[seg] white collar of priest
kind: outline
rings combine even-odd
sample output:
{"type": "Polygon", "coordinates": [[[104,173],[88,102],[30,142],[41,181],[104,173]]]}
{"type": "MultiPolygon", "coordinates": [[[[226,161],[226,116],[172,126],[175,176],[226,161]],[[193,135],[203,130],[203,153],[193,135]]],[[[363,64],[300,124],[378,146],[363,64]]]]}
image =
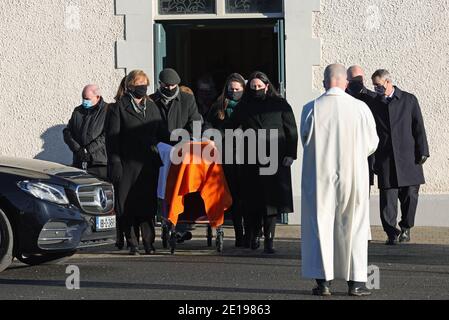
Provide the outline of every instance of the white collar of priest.
{"type": "Polygon", "coordinates": [[[338,87],[332,87],[334,88],[330,88],[326,93],[326,95],[339,95],[339,96],[347,94],[345,92],[345,91],[338,87]]]}

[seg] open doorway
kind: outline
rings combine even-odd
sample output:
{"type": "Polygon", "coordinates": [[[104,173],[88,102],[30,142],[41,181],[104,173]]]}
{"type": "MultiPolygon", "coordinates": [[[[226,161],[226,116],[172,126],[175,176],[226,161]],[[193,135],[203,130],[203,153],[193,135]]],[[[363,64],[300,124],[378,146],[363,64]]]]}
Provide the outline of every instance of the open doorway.
{"type": "Polygon", "coordinates": [[[275,19],[250,19],[248,20],[219,20],[173,21],[157,23],[155,29],[156,48],[155,53],[155,70],[156,76],[162,68],[169,67],[176,69],[182,78],[182,84],[188,86],[197,94],[198,88],[205,82],[210,82],[211,90],[218,95],[221,91],[228,75],[234,72],[238,72],[246,78],[254,71],[259,70],[265,72],[283,94],[284,82],[283,30],[281,28],[283,21],[275,19]]]}

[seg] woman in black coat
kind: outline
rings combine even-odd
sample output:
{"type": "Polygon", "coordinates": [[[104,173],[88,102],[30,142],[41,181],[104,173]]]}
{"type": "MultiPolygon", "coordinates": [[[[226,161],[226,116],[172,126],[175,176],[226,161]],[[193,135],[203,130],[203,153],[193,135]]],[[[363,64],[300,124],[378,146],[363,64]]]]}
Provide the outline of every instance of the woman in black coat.
{"type": "Polygon", "coordinates": [[[139,225],[142,233],[142,238],[146,253],[152,255],[155,251],[154,246],[155,234],[154,217],[157,211],[157,188],[159,169],[161,164],[156,145],[160,141],[161,123],[162,119],[156,105],[147,95],[149,80],[144,72],[138,70],[130,73],[126,80],[126,93],[109,109],[107,131],[107,143],[109,158],[109,170],[110,178],[116,187],[118,211],[123,217],[125,222],[125,236],[129,245],[131,254],[138,254],[138,244],[136,235],[133,229],[133,225],[139,225]]]}
{"type": "Polygon", "coordinates": [[[298,138],[296,122],[292,109],[285,99],[281,98],[265,74],[261,72],[254,72],[249,79],[243,100],[231,116],[232,126],[236,128],[241,126],[244,131],[251,129],[256,131],[256,136],[266,145],[267,155],[271,147],[277,146],[278,156],[269,155],[271,164],[264,164],[258,156],[255,164],[249,164],[248,159],[249,150],[254,149],[251,155],[255,156],[254,144],[245,144],[245,162],[242,169],[242,194],[244,206],[246,213],[250,218],[251,238],[251,248],[256,250],[259,246],[259,231],[263,220],[264,234],[264,248],[266,253],[274,253],[273,244],[277,214],[293,212],[293,202],[290,166],[297,157],[297,150],[298,138]],[[276,169],[274,174],[268,175],[261,174],[261,169],[267,169],[270,165],[276,169]],[[259,134],[257,130],[268,130],[265,138],[259,134]],[[277,130],[278,136],[270,136],[270,129],[277,130]]]}
{"type": "MultiPolygon", "coordinates": [[[[225,130],[230,127],[230,119],[233,112],[241,100],[246,86],[244,78],[239,73],[232,73],[227,79],[222,94],[212,106],[207,116],[207,124],[220,131],[223,138],[225,137],[225,130]]],[[[246,219],[244,219],[242,207],[240,199],[240,178],[239,167],[236,163],[231,164],[225,163],[226,153],[231,153],[234,160],[235,158],[235,148],[229,150],[225,149],[224,138],[222,141],[222,159],[223,167],[226,178],[233,200],[233,204],[229,211],[231,212],[235,233],[235,247],[249,247],[249,237],[248,239],[249,229],[246,219]]]]}

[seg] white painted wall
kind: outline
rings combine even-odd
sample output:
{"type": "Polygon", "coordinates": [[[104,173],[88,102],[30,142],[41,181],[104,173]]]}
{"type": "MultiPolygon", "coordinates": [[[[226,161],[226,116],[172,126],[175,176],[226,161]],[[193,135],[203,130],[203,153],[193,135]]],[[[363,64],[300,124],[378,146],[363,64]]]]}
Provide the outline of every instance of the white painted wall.
{"type": "Polygon", "coordinates": [[[45,159],[67,164],[71,162],[71,153],[62,140],[62,130],[68,121],[75,106],[81,104],[81,91],[84,85],[93,82],[99,84],[107,101],[111,101],[124,74],[123,70],[115,69],[115,41],[123,38],[123,17],[114,16],[114,0],[81,0],[77,1],[53,0],[1,0],[0,8],[0,154],[20,157],[45,159]]]}
{"type": "MultiPolygon", "coordinates": [[[[81,88],[92,81],[99,84],[107,101],[111,101],[121,79],[125,73],[123,69],[143,68],[153,77],[153,33],[152,24],[156,14],[149,0],[2,0],[0,4],[0,154],[31,158],[35,157],[69,164],[72,156],[62,140],[62,129],[67,122],[74,107],[80,103],[81,88]],[[136,47],[140,55],[131,54],[136,47]],[[116,40],[119,48],[116,55],[116,40]]],[[[431,157],[424,167],[428,183],[423,189],[425,196],[419,207],[419,224],[434,224],[444,220],[442,210],[449,210],[449,142],[449,82],[447,78],[449,69],[449,0],[430,1],[424,0],[405,1],[397,0],[285,0],[287,97],[294,109],[298,125],[303,104],[319,95],[324,67],[329,63],[360,64],[365,67],[368,75],[381,67],[389,69],[400,87],[417,95],[421,103],[430,143],[431,157]]],[[[293,166],[296,213],[290,216],[290,222],[299,223],[301,158],[293,166]]],[[[377,218],[377,212],[373,211],[373,220],[377,218]]]]}

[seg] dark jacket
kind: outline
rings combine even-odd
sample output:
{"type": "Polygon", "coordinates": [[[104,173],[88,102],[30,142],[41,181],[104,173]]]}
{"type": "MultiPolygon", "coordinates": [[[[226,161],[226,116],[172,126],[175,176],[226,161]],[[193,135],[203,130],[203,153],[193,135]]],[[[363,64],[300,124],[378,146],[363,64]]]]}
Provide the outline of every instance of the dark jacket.
{"type": "Polygon", "coordinates": [[[104,128],[108,105],[101,99],[98,104],[90,109],[86,109],[82,106],[76,107],[67,126],[63,131],[64,140],[65,142],[73,153],[73,167],[82,168],[82,161],[76,156],[81,147],[86,149],[90,155],[88,166],[107,166],[107,157],[105,141],[105,132],[104,128]]]}
{"type": "Polygon", "coordinates": [[[166,106],[162,103],[158,91],[150,97],[156,104],[160,113],[160,116],[163,120],[165,128],[165,139],[169,139],[171,133],[177,129],[186,129],[191,135],[193,132],[193,122],[198,121],[203,122],[203,117],[199,114],[197,105],[194,96],[180,91],[177,97],[166,106]]]}
{"type": "Polygon", "coordinates": [[[429,157],[429,149],[423,120],[420,107],[417,98],[413,95],[396,87],[391,102],[382,96],[377,96],[375,104],[371,107],[376,123],[378,135],[380,140],[378,149],[375,154],[374,170],[378,177],[379,188],[384,189],[418,185],[424,184],[425,182],[422,165],[417,163],[423,155],[429,157]]]}
{"type": "MultiPolygon", "coordinates": [[[[378,95],[374,92],[369,90],[365,87],[363,87],[363,89],[358,93],[353,93],[348,90],[346,92],[355,98],[366,103],[371,110],[372,108],[376,102],[375,100],[377,96],[378,95]]],[[[369,174],[369,182],[370,186],[374,186],[374,171],[373,167],[374,163],[374,155],[373,155],[368,158],[369,174]]]]}
{"type": "MultiPolygon", "coordinates": [[[[241,170],[242,174],[242,197],[246,209],[261,215],[276,215],[280,213],[286,213],[293,212],[293,201],[291,175],[291,169],[282,165],[282,161],[286,156],[296,159],[297,155],[298,136],[295,118],[291,107],[286,100],[276,97],[268,97],[264,100],[257,100],[249,99],[241,102],[231,116],[232,127],[235,128],[241,126],[244,131],[248,129],[258,130],[261,129],[278,129],[278,135],[277,141],[278,147],[278,158],[272,160],[278,160],[278,171],[273,175],[260,175],[259,169],[269,165],[262,165],[258,158],[257,164],[253,165],[246,160],[241,170]]],[[[270,139],[266,138],[266,149],[268,154],[270,148],[270,139]]],[[[246,150],[249,144],[245,144],[246,150]]]]}
{"type": "Polygon", "coordinates": [[[241,178],[240,166],[236,165],[236,159],[235,154],[236,150],[235,145],[229,150],[226,149],[225,138],[225,130],[232,128],[231,118],[225,110],[223,120],[220,116],[220,111],[223,107],[223,103],[222,98],[219,98],[211,107],[206,115],[206,120],[204,126],[205,130],[210,129],[214,129],[219,130],[222,136],[221,147],[222,164],[225,175],[233,200],[233,205],[232,210],[237,210],[240,208],[241,178]],[[225,160],[230,158],[232,156],[233,164],[227,164],[225,160]],[[226,156],[226,153],[231,153],[231,155],[226,156]]]}
{"type": "Polygon", "coordinates": [[[161,140],[162,120],[158,109],[154,102],[148,99],[145,115],[137,113],[133,108],[130,97],[126,95],[116,103],[111,105],[109,109],[107,131],[107,143],[109,159],[109,173],[116,189],[119,214],[142,217],[151,217],[157,212],[157,188],[159,169],[162,164],[156,145],[161,140]]]}

